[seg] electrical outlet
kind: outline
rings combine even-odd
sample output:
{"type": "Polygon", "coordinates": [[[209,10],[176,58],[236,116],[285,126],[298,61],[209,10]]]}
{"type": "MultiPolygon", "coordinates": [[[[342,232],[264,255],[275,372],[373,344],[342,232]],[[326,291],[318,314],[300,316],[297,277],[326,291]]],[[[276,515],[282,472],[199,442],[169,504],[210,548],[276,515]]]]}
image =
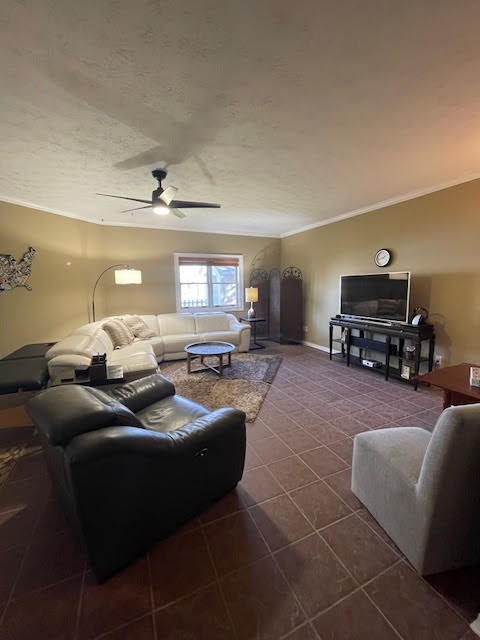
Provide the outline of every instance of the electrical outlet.
{"type": "Polygon", "coordinates": [[[306,325],[304,325],[303,328],[304,333],[308,333],[308,326],[306,325]]]}
{"type": "Polygon", "coordinates": [[[435,355],[434,360],[434,368],[439,368],[442,366],[443,362],[443,356],[441,355],[435,355]]]}

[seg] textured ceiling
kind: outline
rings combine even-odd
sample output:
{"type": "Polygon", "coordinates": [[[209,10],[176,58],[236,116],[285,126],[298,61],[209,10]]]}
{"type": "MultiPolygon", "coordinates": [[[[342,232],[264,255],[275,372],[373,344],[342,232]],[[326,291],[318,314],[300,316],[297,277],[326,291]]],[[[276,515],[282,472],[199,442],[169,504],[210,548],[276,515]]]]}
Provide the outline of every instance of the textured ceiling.
{"type": "Polygon", "coordinates": [[[0,18],[0,132],[1,148],[0,198],[92,221],[117,224],[262,235],[280,235],[389,200],[429,190],[480,175],[480,2],[476,0],[329,0],[82,0],[3,0],[0,18]],[[124,202],[96,196],[97,191],[148,199],[155,184],[149,172],[155,167],[168,167],[169,175],[163,186],[176,185],[179,199],[204,200],[222,203],[221,210],[185,210],[187,218],[159,217],[151,213],[121,214],[124,202]]]}

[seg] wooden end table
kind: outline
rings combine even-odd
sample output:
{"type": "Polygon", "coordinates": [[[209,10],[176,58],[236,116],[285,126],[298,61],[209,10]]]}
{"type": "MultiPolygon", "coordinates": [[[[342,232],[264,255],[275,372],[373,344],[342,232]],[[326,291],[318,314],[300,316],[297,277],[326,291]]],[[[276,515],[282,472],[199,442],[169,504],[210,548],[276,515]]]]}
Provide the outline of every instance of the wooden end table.
{"type": "Polygon", "coordinates": [[[442,389],[444,396],[444,409],[452,405],[456,405],[476,403],[480,403],[480,387],[471,386],[469,382],[470,370],[470,366],[480,366],[467,363],[460,363],[462,364],[437,369],[425,374],[418,376],[418,382],[427,383],[442,389]]]}
{"type": "Polygon", "coordinates": [[[235,347],[232,343],[218,341],[216,342],[212,341],[187,344],[184,349],[187,354],[187,374],[210,370],[216,373],[218,376],[223,377],[223,371],[225,367],[231,366],[231,354],[235,347]],[[194,358],[200,358],[200,362],[204,367],[192,370],[191,363],[194,358]],[[206,357],[218,357],[218,365],[215,366],[204,361],[206,357]],[[224,363],[223,358],[225,354],[227,357],[227,363],[224,363]]]}

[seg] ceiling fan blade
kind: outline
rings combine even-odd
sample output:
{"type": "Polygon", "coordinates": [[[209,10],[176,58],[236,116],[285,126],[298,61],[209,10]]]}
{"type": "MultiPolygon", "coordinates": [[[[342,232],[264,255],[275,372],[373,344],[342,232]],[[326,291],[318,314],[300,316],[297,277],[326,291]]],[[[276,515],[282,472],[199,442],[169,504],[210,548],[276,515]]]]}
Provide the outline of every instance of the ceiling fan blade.
{"type": "Polygon", "coordinates": [[[176,200],[172,200],[170,204],[174,207],[181,208],[220,208],[221,205],[213,203],[200,202],[186,201],[176,200]]]}
{"type": "Polygon", "coordinates": [[[176,187],[171,186],[166,188],[165,188],[161,195],[159,196],[160,200],[168,206],[169,205],[176,194],[178,190],[176,187]]]}
{"type": "Polygon", "coordinates": [[[151,200],[139,199],[127,197],[116,195],[100,193],[96,193],[96,195],[110,197],[132,201],[150,204],[151,207],[151,200]]]}
{"type": "Polygon", "coordinates": [[[148,206],[144,206],[131,209],[127,210],[123,210],[119,213],[124,213],[136,211],[140,210],[147,209],[151,208],[151,205],[146,205],[148,206]]]}
{"type": "Polygon", "coordinates": [[[171,213],[177,217],[180,218],[184,218],[187,216],[177,209],[171,206],[169,208],[171,213]]]}

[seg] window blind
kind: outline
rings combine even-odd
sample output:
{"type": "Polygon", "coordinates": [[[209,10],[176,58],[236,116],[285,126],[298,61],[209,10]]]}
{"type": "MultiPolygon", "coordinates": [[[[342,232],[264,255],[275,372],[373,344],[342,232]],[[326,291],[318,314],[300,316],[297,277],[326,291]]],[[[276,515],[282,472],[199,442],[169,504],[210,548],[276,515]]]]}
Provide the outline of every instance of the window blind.
{"type": "Polygon", "coordinates": [[[239,267],[240,262],[239,258],[230,256],[228,257],[207,257],[195,256],[191,257],[179,256],[178,259],[178,265],[181,266],[191,265],[210,266],[226,266],[239,267]]]}

